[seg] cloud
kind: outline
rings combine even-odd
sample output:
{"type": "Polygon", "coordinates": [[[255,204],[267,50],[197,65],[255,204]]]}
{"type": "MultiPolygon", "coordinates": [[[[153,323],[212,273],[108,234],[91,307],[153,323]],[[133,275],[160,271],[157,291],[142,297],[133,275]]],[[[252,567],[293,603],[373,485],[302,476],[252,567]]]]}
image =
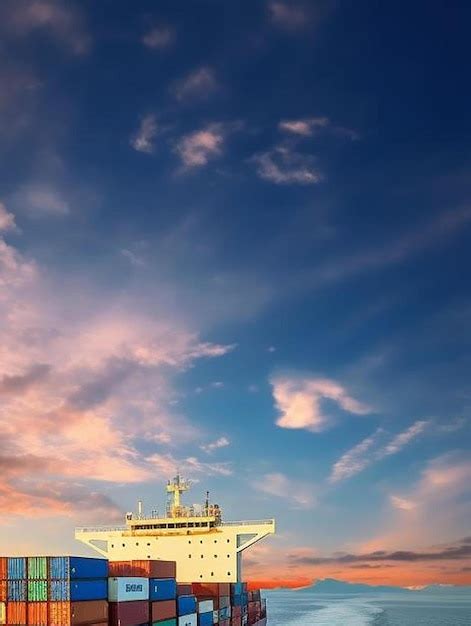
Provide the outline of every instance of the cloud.
{"type": "Polygon", "coordinates": [[[410,500],[393,495],[391,494],[390,499],[392,506],[398,509],[405,511],[412,511],[417,507],[416,503],[410,500]]]}
{"type": "Polygon", "coordinates": [[[298,508],[303,508],[310,509],[315,505],[316,500],[313,488],[310,484],[299,481],[292,481],[285,475],[276,471],[275,473],[268,473],[259,477],[255,483],[255,488],[260,491],[266,494],[275,496],[290,501],[298,508]]]}
{"type": "Polygon", "coordinates": [[[218,449],[229,446],[230,442],[228,438],[223,436],[214,441],[201,445],[200,448],[205,452],[209,454],[218,449]]]}
{"type": "Polygon", "coordinates": [[[196,168],[204,166],[212,159],[221,156],[224,139],[224,133],[222,125],[218,124],[212,124],[201,130],[196,131],[182,137],[176,147],[176,152],[180,157],[185,168],[196,168]]]}
{"type": "Polygon", "coordinates": [[[372,435],[366,438],[347,452],[334,464],[329,480],[332,482],[338,482],[350,478],[359,473],[374,463],[379,461],[389,456],[399,453],[402,449],[423,432],[430,422],[419,419],[407,429],[393,437],[387,444],[378,447],[379,442],[384,439],[385,433],[383,429],[379,429],[372,435]]]}
{"type": "Polygon", "coordinates": [[[12,213],[8,212],[4,204],[0,201],[0,231],[9,231],[16,230],[16,226],[15,219],[14,215],[12,213]]]}
{"type": "Polygon", "coordinates": [[[275,1],[269,2],[268,7],[271,19],[274,24],[282,29],[291,30],[297,30],[304,27],[309,22],[309,15],[306,9],[301,4],[282,2],[277,0],[275,1]]]}
{"type": "Polygon", "coordinates": [[[322,407],[322,400],[331,400],[346,412],[361,415],[371,412],[371,408],[361,403],[348,394],[347,390],[336,381],[324,378],[309,378],[281,376],[274,378],[271,382],[276,406],[282,415],[277,419],[276,424],[283,428],[298,429],[302,428],[315,432],[321,431],[328,427],[331,420],[322,407]]]}
{"type": "Polygon", "coordinates": [[[293,184],[306,185],[319,184],[324,178],[323,174],[314,166],[314,160],[312,156],[297,152],[287,146],[280,145],[269,151],[259,153],[250,158],[250,162],[255,163],[258,176],[263,179],[278,184],[293,184]]]}
{"type": "Polygon", "coordinates": [[[231,463],[209,463],[203,462],[193,456],[177,459],[173,455],[156,453],[152,455],[148,458],[148,462],[158,471],[164,476],[169,476],[179,472],[190,475],[198,474],[211,475],[217,475],[228,476],[232,474],[231,463]]]}
{"type": "Polygon", "coordinates": [[[325,128],[330,124],[329,119],[325,117],[318,118],[307,118],[296,120],[285,120],[279,122],[279,129],[286,132],[305,137],[310,137],[320,128],[325,128]]]}
{"type": "Polygon", "coordinates": [[[146,266],[146,263],[144,259],[140,256],[134,252],[128,249],[121,249],[121,253],[123,257],[124,257],[135,267],[142,267],[146,266]]]}
{"type": "Polygon", "coordinates": [[[133,135],[130,142],[132,147],[137,151],[150,154],[154,151],[154,141],[158,132],[158,128],[155,115],[149,114],[142,118],[138,131],[133,135]]]}
{"type": "Polygon", "coordinates": [[[16,204],[33,217],[50,216],[62,217],[68,215],[71,209],[69,203],[55,186],[45,183],[31,183],[22,186],[15,194],[14,199],[16,204]]]}
{"type": "Polygon", "coordinates": [[[174,44],[175,40],[175,32],[173,28],[166,26],[156,26],[147,32],[142,39],[142,43],[148,48],[152,50],[163,50],[168,48],[174,44]]]}
{"type": "MultiPolygon", "coordinates": [[[[94,292],[89,277],[86,284],[70,286],[23,256],[20,252],[0,239],[0,423],[0,438],[3,450],[0,477],[0,506],[12,514],[37,515],[74,515],[89,496],[91,506],[113,515],[117,509],[98,493],[95,482],[129,484],[153,480],[157,456],[163,447],[201,439],[200,430],[171,407],[174,399],[173,378],[200,359],[220,357],[234,347],[203,341],[182,323],[151,310],[149,314],[131,298],[124,303],[110,293],[94,292]],[[76,497],[67,500],[67,484],[76,497]]],[[[193,457],[186,457],[184,467],[226,475],[232,471],[228,464],[204,464],[193,457]]]]}
{"type": "Polygon", "coordinates": [[[209,66],[203,66],[192,71],[184,78],[176,82],[172,88],[173,94],[178,101],[191,101],[197,99],[205,99],[215,91],[217,90],[218,86],[214,71],[209,66]]]}
{"type": "Polygon", "coordinates": [[[70,2],[65,4],[57,0],[3,0],[1,9],[1,13],[4,23],[8,28],[7,32],[9,36],[25,37],[37,32],[44,32],[74,54],[83,55],[90,51],[91,39],[85,27],[84,18],[76,3],[70,2]]]}
{"type": "Polygon", "coordinates": [[[373,461],[366,455],[376,443],[383,431],[379,429],[371,436],[366,438],[343,455],[334,465],[329,480],[335,482],[349,478],[365,469],[373,461]]]}
{"type": "Polygon", "coordinates": [[[314,555],[302,555],[292,554],[288,556],[289,560],[293,563],[299,565],[320,565],[328,563],[336,563],[340,564],[360,562],[401,562],[444,561],[468,559],[471,555],[471,545],[464,541],[460,541],[455,544],[449,545],[441,549],[432,549],[428,551],[396,550],[397,551],[378,550],[373,552],[360,554],[341,554],[325,557],[314,555]]]}

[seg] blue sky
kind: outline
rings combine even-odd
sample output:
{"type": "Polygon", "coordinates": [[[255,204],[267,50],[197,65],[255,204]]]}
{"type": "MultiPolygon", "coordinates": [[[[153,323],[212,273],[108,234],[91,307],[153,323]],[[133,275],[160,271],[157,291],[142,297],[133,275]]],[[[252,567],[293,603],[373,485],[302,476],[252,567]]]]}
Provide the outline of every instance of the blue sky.
{"type": "Polygon", "coordinates": [[[277,517],[279,535],[254,550],[246,570],[259,579],[276,570],[283,578],[314,577],[341,566],[331,555],[340,551],[362,556],[364,565],[341,574],[371,579],[370,550],[437,550],[438,558],[383,562],[374,576],[391,581],[468,580],[462,554],[446,562],[436,546],[454,545],[470,532],[470,310],[469,275],[471,219],[469,184],[470,91],[467,84],[469,7],[464,3],[426,2],[385,4],[334,2],[160,2],[4,0],[1,7],[0,108],[0,358],[1,508],[7,512],[0,530],[0,547],[4,552],[13,538],[19,550],[76,549],[71,537],[74,524],[114,521],[141,496],[150,506],[163,500],[163,482],[178,468],[195,479],[194,500],[209,487],[230,518],[277,517]]]}

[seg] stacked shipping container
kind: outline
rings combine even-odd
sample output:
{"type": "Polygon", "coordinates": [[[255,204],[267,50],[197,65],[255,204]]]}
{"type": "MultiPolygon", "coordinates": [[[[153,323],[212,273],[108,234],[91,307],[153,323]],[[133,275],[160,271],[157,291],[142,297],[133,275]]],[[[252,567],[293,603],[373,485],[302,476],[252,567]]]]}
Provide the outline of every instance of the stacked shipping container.
{"type": "Polygon", "coordinates": [[[83,626],[108,623],[107,584],[108,562],[102,559],[75,557],[0,557],[0,624],[7,624],[13,626],[83,626]]]}
{"type": "Polygon", "coordinates": [[[143,561],[109,562],[103,559],[76,557],[0,557],[0,625],[17,626],[243,626],[266,626],[266,605],[259,591],[248,592],[246,583],[197,583],[177,584],[175,562],[152,560],[143,561]]]}

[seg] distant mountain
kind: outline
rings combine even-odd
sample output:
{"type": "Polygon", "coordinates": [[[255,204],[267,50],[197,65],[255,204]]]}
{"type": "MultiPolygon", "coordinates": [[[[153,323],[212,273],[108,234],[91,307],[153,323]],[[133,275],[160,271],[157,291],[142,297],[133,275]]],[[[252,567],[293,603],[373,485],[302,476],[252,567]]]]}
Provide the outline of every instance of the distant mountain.
{"type": "Polygon", "coordinates": [[[298,592],[311,592],[323,594],[355,594],[394,593],[458,593],[471,594],[471,586],[466,586],[445,585],[439,584],[429,585],[419,589],[410,589],[403,587],[380,585],[372,585],[357,583],[351,583],[330,578],[317,580],[313,585],[298,590],[298,592]]]}

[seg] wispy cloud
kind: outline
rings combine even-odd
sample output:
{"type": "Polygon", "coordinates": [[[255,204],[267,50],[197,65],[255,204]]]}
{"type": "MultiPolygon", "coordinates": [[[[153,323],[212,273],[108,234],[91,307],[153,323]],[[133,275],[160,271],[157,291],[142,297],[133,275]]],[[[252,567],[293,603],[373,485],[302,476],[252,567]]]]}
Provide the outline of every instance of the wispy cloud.
{"type": "Polygon", "coordinates": [[[359,473],[374,463],[379,461],[387,457],[398,453],[413,440],[419,436],[426,428],[430,422],[423,420],[418,420],[408,428],[402,432],[396,435],[387,443],[379,445],[384,439],[386,434],[383,429],[379,429],[372,435],[366,438],[347,452],[334,464],[329,480],[332,482],[338,482],[350,478],[359,473]]]}
{"type": "Polygon", "coordinates": [[[230,445],[230,441],[227,437],[223,436],[214,441],[201,445],[200,447],[203,451],[207,453],[211,453],[216,450],[222,448],[226,447],[230,445]]]}
{"type": "Polygon", "coordinates": [[[178,459],[170,454],[161,454],[157,453],[149,456],[148,461],[151,465],[165,476],[173,475],[179,471],[190,475],[197,474],[230,476],[232,472],[231,464],[227,462],[223,463],[209,463],[201,461],[195,457],[187,457],[178,459]]]}
{"type": "Polygon", "coordinates": [[[324,378],[309,378],[297,376],[280,376],[272,379],[273,395],[277,408],[281,414],[276,423],[279,427],[293,429],[306,429],[316,433],[330,426],[331,419],[322,406],[322,400],[330,400],[334,402],[343,410],[350,413],[361,415],[371,412],[371,408],[353,398],[341,384],[333,380],[324,378]]]}
{"type": "Polygon", "coordinates": [[[218,89],[218,83],[213,69],[207,66],[203,66],[192,71],[185,77],[173,84],[172,91],[176,99],[180,101],[191,101],[195,99],[205,99],[218,89]]]}
{"type": "Polygon", "coordinates": [[[318,184],[324,180],[324,176],[320,170],[314,165],[316,159],[311,155],[303,154],[286,145],[279,145],[269,151],[257,153],[249,160],[256,165],[256,171],[259,177],[265,180],[278,184],[287,185],[291,184],[306,185],[318,184]]]}
{"type": "Polygon", "coordinates": [[[142,39],[142,43],[148,48],[152,50],[163,50],[169,48],[174,44],[176,37],[175,30],[168,26],[156,26],[145,33],[142,39]]]}
{"type": "Polygon", "coordinates": [[[274,24],[282,29],[291,30],[297,30],[304,27],[309,22],[309,14],[305,7],[301,3],[291,2],[284,2],[277,0],[268,3],[268,7],[271,19],[274,24]]]}
{"type": "Polygon", "coordinates": [[[156,117],[154,114],[150,114],[143,117],[136,133],[131,138],[130,144],[136,151],[151,154],[154,150],[154,141],[158,133],[158,127],[156,117]]]}
{"type": "Polygon", "coordinates": [[[176,151],[180,157],[183,164],[186,168],[198,168],[206,165],[212,159],[216,158],[222,154],[225,135],[222,124],[212,124],[201,130],[195,131],[187,135],[183,136],[177,144],[176,151]]]}
{"type": "Polygon", "coordinates": [[[69,202],[61,191],[54,185],[40,182],[36,183],[35,182],[24,185],[15,193],[14,202],[33,217],[51,216],[52,217],[62,217],[68,215],[71,210],[69,202]]]}
{"type": "Polygon", "coordinates": [[[146,263],[144,259],[139,255],[133,251],[126,248],[120,250],[122,256],[126,258],[129,262],[129,263],[135,267],[145,267],[146,263]]]}
{"type": "Polygon", "coordinates": [[[285,132],[305,137],[313,136],[318,129],[327,127],[330,123],[328,117],[320,117],[318,118],[307,118],[295,120],[283,120],[279,122],[279,129],[285,132]]]}
{"type": "Polygon", "coordinates": [[[7,210],[4,204],[0,201],[0,231],[9,231],[16,230],[16,226],[15,219],[14,215],[7,210]]]}
{"type": "Polygon", "coordinates": [[[91,38],[86,28],[84,17],[77,4],[72,2],[64,3],[57,0],[34,0],[30,1],[3,0],[1,8],[1,14],[3,18],[3,23],[8,26],[8,36],[27,36],[36,31],[43,31],[77,56],[85,54],[91,49],[91,38]]]}
{"type": "Polygon", "coordinates": [[[261,476],[255,482],[255,487],[258,491],[284,499],[289,501],[297,507],[309,509],[315,505],[316,499],[312,485],[302,481],[290,480],[285,474],[278,472],[273,473],[268,473],[261,476]]]}

